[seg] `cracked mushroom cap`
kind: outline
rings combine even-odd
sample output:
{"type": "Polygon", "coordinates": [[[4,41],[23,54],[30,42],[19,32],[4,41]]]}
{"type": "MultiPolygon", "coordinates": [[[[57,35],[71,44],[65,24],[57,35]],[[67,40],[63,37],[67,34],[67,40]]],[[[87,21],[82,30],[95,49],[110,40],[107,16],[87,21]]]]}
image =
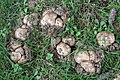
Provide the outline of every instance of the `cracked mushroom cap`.
{"type": "Polygon", "coordinates": [[[96,37],[99,45],[102,46],[106,47],[112,45],[115,41],[115,37],[113,33],[104,31],[99,33],[98,33],[96,37]]]}
{"type": "Polygon", "coordinates": [[[62,42],[61,42],[57,45],[56,49],[58,54],[62,56],[67,56],[70,52],[71,54],[71,50],[70,46],[62,42]]]}
{"type": "Polygon", "coordinates": [[[64,11],[59,9],[48,9],[50,10],[45,10],[42,15],[41,23],[44,27],[45,25],[56,26],[63,27],[64,29],[64,25],[66,21],[66,17],[64,11]]]}
{"type": "Polygon", "coordinates": [[[83,69],[87,72],[94,73],[96,72],[96,68],[95,67],[91,62],[82,62],[81,65],[83,69]]]}
{"type": "Polygon", "coordinates": [[[27,62],[29,60],[31,60],[31,53],[30,49],[25,46],[27,45],[25,45],[22,47],[17,48],[14,52],[12,52],[10,57],[11,59],[12,60],[17,63],[21,63],[20,64],[27,62]]]}
{"type": "Polygon", "coordinates": [[[16,28],[15,34],[15,38],[19,39],[23,41],[28,37],[29,33],[27,29],[19,28],[17,30],[16,28]]]}
{"type": "Polygon", "coordinates": [[[23,48],[19,47],[21,48],[17,48],[14,53],[13,51],[11,55],[10,57],[12,61],[13,60],[15,62],[19,61],[24,53],[24,52],[23,48]]]}
{"type": "Polygon", "coordinates": [[[10,43],[8,44],[8,48],[9,47],[11,51],[13,51],[22,45],[19,43],[19,42],[12,38],[10,38],[10,43]]]}
{"type": "Polygon", "coordinates": [[[70,46],[74,46],[75,42],[75,38],[74,37],[70,37],[68,38],[64,38],[61,40],[65,43],[69,44],[70,46]]]}

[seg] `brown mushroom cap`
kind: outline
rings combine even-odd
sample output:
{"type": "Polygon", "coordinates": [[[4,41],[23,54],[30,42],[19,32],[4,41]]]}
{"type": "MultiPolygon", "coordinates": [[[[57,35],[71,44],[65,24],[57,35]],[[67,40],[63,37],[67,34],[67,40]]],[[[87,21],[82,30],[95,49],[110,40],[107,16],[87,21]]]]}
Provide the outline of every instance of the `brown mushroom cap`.
{"type": "Polygon", "coordinates": [[[90,62],[82,62],[81,65],[86,72],[94,73],[96,70],[94,65],[90,62]]]}
{"type": "Polygon", "coordinates": [[[99,33],[98,33],[96,37],[99,45],[102,46],[106,47],[109,46],[115,42],[115,37],[113,33],[104,31],[99,33]]]}
{"type": "Polygon", "coordinates": [[[27,29],[19,28],[15,31],[15,38],[19,39],[23,41],[28,37],[29,33],[27,29]]]}
{"type": "Polygon", "coordinates": [[[69,44],[70,46],[74,46],[75,42],[75,38],[74,37],[70,37],[68,38],[64,38],[61,40],[65,43],[69,44]]]}
{"type": "Polygon", "coordinates": [[[70,45],[69,47],[67,44],[66,44],[62,42],[61,42],[57,45],[56,49],[58,54],[62,56],[67,56],[71,51],[70,45]]]}

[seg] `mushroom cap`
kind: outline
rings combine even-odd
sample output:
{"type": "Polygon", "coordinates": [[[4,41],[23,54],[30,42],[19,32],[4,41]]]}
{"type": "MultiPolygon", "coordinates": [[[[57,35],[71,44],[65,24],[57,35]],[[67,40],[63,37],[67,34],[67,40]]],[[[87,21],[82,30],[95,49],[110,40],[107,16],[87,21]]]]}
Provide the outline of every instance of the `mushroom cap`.
{"type": "Polygon", "coordinates": [[[96,70],[94,65],[90,62],[82,62],[81,65],[86,72],[95,73],[96,70]]]}
{"type": "Polygon", "coordinates": [[[26,56],[22,56],[20,60],[17,62],[21,64],[26,62],[28,60],[24,57],[26,56]]]}
{"type": "Polygon", "coordinates": [[[40,16],[36,13],[31,13],[33,14],[27,15],[23,18],[23,23],[29,27],[31,27],[33,25],[38,25],[39,19],[38,17],[40,16]]]}
{"type": "Polygon", "coordinates": [[[62,27],[64,24],[61,18],[57,18],[55,24],[57,26],[62,27]]]}
{"type": "Polygon", "coordinates": [[[27,29],[19,28],[17,30],[16,28],[15,34],[15,38],[19,39],[23,41],[28,37],[29,33],[27,29]]]}
{"type": "Polygon", "coordinates": [[[96,57],[98,57],[95,52],[96,51],[89,50],[87,51],[81,51],[77,54],[74,56],[74,58],[77,63],[88,62],[99,62],[100,58],[98,61],[98,58],[96,57]]]}
{"type": "Polygon", "coordinates": [[[12,58],[10,59],[16,62],[19,61],[24,53],[24,51],[22,47],[20,47],[16,49],[15,52],[10,53],[12,54],[10,58],[12,58]]]}
{"type": "Polygon", "coordinates": [[[53,12],[48,12],[50,13],[46,13],[41,20],[41,24],[44,25],[48,25],[49,24],[51,26],[55,25],[55,19],[57,18],[57,14],[53,12]]]}
{"type": "Polygon", "coordinates": [[[79,53],[74,56],[75,61],[78,63],[80,63],[84,61],[89,61],[89,55],[87,51],[80,51],[79,53]]]}
{"type": "Polygon", "coordinates": [[[26,24],[27,24],[29,16],[30,15],[26,15],[23,19],[23,23],[26,24]]]}
{"type": "Polygon", "coordinates": [[[21,46],[21,44],[20,44],[16,41],[12,41],[14,40],[10,41],[9,46],[11,50],[14,50],[21,46]]]}
{"type": "Polygon", "coordinates": [[[69,44],[70,46],[74,46],[75,42],[75,38],[74,37],[70,37],[68,38],[64,38],[61,40],[65,43],[69,44]]]}
{"type": "Polygon", "coordinates": [[[62,56],[67,56],[71,51],[71,50],[70,46],[62,42],[61,42],[57,45],[56,49],[58,54],[62,56]]]}
{"type": "Polygon", "coordinates": [[[102,46],[106,47],[109,46],[115,42],[115,37],[113,33],[104,31],[99,33],[98,33],[96,37],[99,45],[102,46]]]}
{"type": "Polygon", "coordinates": [[[21,53],[17,52],[12,52],[11,54],[13,55],[10,56],[11,60],[12,60],[16,62],[20,60],[22,56],[21,53]]]}

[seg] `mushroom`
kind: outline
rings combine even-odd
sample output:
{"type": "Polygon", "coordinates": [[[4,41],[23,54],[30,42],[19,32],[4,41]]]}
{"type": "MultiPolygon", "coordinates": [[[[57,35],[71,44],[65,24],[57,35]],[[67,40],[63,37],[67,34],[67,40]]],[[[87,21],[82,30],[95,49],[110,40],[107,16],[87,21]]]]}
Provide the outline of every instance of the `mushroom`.
{"type": "Polygon", "coordinates": [[[115,37],[113,33],[104,31],[99,33],[98,33],[96,37],[99,45],[102,46],[106,47],[112,45],[115,41],[115,37]]]}
{"type": "Polygon", "coordinates": [[[38,2],[34,0],[30,0],[28,3],[28,7],[34,9],[36,7],[37,3],[38,2]]]}
{"type": "Polygon", "coordinates": [[[55,25],[55,19],[57,18],[57,14],[53,12],[48,12],[50,13],[46,13],[43,17],[41,21],[41,24],[44,25],[48,25],[52,26],[55,25]]]}
{"type": "Polygon", "coordinates": [[[26,15],[23,19],[23,23],[29,27],[33,26],[32,25],[36,26],[34,25],[38,25],[39,19],[39,15],[37,13],[33,13],[29,15],[26,15]]]}
{"type": "Polygon", "coordinates": [[[94,65],[90,62],[82,62],[81,65],[86,72],[95,73],[96,71],[96,69],[94,65]]]}
{"type": "Polygon", "coordinates": [[[70,46],[74,46],[75,42],[75,38],[73,37],[67,37],[69,38],[64,38],[61,40],[65,43],[69,44],[70,46]]]}
{"type": "MultiPolygon", "coordinates": [[[[81,65],[81,66],[86,72],[90,72],[90,73],[94,72],[98,72],[99,74],[100,70],[101,69],[97,69],[102,67],[101,66],[100,61],[102,60],[103,56],[102,52],[98,51],[95,51],[89,50],[87,51],[81,51],[77,53],[79,54],[74,55],[75,63],[76,61],[77,65],[81,65]],[[96,64],[96,65],[95,66],[95,64],[96,64]],[[97,64],[98,64],[98,65],[97,66],[97,64]],[[100,66],[101,67],[99,67],[99,66],[100,66]]],[[[77,69],[76,68],[76,70],[77,70],[77,69]]]]}
{"type": "Polygon", "coordinates": [[[16,28],[15,34],[15,38],[19,39],[23,41],[28,37],[29,33],[27,29],[19,28],[17,30],[16,28]]]}
{"type": "Polygon", "coordinates": [[[61,37],[51,37],[51,46],[52,48],[56,48],[57,44],[59,44],[61,41],[61,37]]]}
{"type": "Polygon", "coordinates": [[[30,60],[31,60],[31,52],[29,48],[25,45],[22,47],[17,48],[14,52],[12,52],[10,57],[11,59],[12,60],[17,63],[21,63],[19,64],[24,63],[30,60]]]}
{"type": "Polygon", "coordinates": [[[65,15],[66,15],[65,11],[60,8],[52,8],[45,10],[42,15],[41,21],[40,22],[42,26],[41,26],[43,30],[44,31],[48,33],[48,34],[52,36],[52,34],[53,36],[55,32],[56,34],[59,30],[59,32],[63,30],[65,28],[65,24],[67,20],[65,15]],[[51,30],[52,28],[52,32],[51,30]]]}
{"type": "Polygon", "coordinates": [[[71,50],[70,46],[62,42],[60,42],[57,46],[56,48],[57,52],[60,56],[67,56],[71,51],[71,50]]]}
{"type": "Polygon", "coordinates": [[[10,57],[12,61],[13,60],[15,62],[19,61],[24,53],[24,52],[23,48],[19,47],[21,48],[18,48],[14,51],[16,52],[12,52],[10,57]]]}
{"type": "Polygon", "coordinates": [[[12,38],[10,38],[10,43],[8,44],[8,48],[9,47],[11,51],[13,51],[21,46],[21,44],[16,40],[12,38]]]}

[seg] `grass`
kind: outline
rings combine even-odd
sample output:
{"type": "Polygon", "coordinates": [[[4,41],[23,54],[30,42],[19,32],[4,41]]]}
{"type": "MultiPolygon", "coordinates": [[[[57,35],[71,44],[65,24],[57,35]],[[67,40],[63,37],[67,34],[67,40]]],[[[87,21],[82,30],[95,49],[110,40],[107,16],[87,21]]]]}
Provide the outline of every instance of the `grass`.
{"type": "MultiPolygon", "coordinates": [[[[48,6],[53,6],[57,5],[64,6],[66,5],[68,7],[68,11],[70,15],[70,21],[67,22],[65,31],[58,33],[62,36],[66,36],[64,35],[67,34],[75,36],[77,40],[83,43],[84,44],[80,49],[84,49],[83,48],[84,45],[88,45],[92,46],[94,50],[98,49],[98,47],[97,42],[95,38],[97,33],[103,31],[109,31],[115,33],[116,37],[116,42],[120,44],[120,38],[119,31],[110,26],[107,21],[108,21],[109,13],[110,9],[114,8],[120,8],[120,3],[112,2],[108,2],[106,3],[100,0],[93,1],[91,0],[47,0],[49,1],[44,0],[38,4],[36,8],[33,10],[29,10],[27,4],[27,0],[0,0],[0,80],[37,80],[35,79],[42,80],[96,80],[99,76],[100,75],[105,73],[111,70],[115,73],[113,74],[116,75],[120,73],[120,54],[119,52],[115,52],[111,53],[107,51],[104,51],[105,57],[105,58],[102,65],[102,71],[100,74],[96,74],[82,75],[78,74],[73,70],[70,62],[62,63],[58,63],[54,62],[52,53],[49,53],[47,49],[49,49],[50,45],[50,37],[43,38],[45,37],[41,35],[42,33],[36,29],[35,29],[27,39],[26,41],[25,41],[32,50],[33,60],[25,64],[16,64],[12,62],[9,58],[9,53],[6,46],[9,34],[11,34],[13,29],[17,24],[16,20],[21,16],[35,12],[40,13],[48,6]]],[[[120,15],[117,15],[116,23],[120,25],[120,15]]],[[[111,77],[106,80],[113,80],[111,79],[115,76],[111,76],[111,77]]],[[[117,13],[120,14],[120,11],[117,13]]]]}

